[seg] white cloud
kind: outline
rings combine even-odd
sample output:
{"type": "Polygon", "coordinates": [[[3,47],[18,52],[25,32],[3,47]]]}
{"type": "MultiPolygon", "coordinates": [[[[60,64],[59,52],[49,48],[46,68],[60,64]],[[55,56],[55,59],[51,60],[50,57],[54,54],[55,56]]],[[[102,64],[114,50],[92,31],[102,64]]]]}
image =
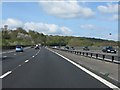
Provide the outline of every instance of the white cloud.
{"type": "Polygon", "coordinates": [[[55,24],[50,24],[39,22],[38,23],[34,22],[28,22],[24,23],[21,21],[16,19],[10,18],[6,19],[8,20],[3,20],[2,23],[2,25],[0,25],[2,28],[4,25],[8,25],[8,28],[14,30],[16,30],[17,27],[21,27],[28,31],[29,30],[34,30],[38,32],[40,32],[46,34],[51,34],[54,35],[52,34],[57,35],[71,35],[72,34],[72,30],[67,27],[63,26],[61,27],[55,24]]]}
{"type": "Polygon", "coordinates": [[[84,25],[80,25],[80,28],[84,30],[89,30],[100,31],[103,30],[101,31],[108,30],[110,29],[107,27],[94,25],[92,24],[82,24],[84,25]]]}
{"type": "Polygon", "coordinates": [[[102,5],[97,7],[98,10],[102,13],[107,14],[118,13],[118,4],[108,3],[106,4],[108,5],[104,6],[102,5]]]}
{"type": "Polygon", "coordinates": [[[2,23],[2,25],[0,25],[2,28],[4,25],[8,25],[8,28],[14,30],[16,30],[17,27],[22,27],[26,30],[28,31],[29,30],[33,30],[46,34],[62,35],[68,35],[72,34],[72,30],[67,27],[63,26],[64,27],[61,27],[55,24],[50,24],[39,22],[38,23],[34,22],[28,22],[24,23],[21,21],[16,19],[10,18],[6,19],[8,20],[3,20],[2,23]]]}
{"type": "Polygon", "coordinates": [[[91,24],[83,24],[85,25],[80,25],[81,30],[82,29],[89,30],[95,30],[96,28],[96,26],[91,24]]]}
{"type": "Polygon", "coordinates": [[[11,28],[15,27],[13,28],[18,27],[24,26],[23,25],[23,23],[19,20],[11,18],[6,19],[8,20],[3,20],[2,22],[2,26],[5,25],[7,25],[11,28]]]}
{"type": "Polygon", "coordinates": [[[60,27],[60,29],[63,33],[64,34],[71,34],[71,30],[69,28],[65,27],[60,27]]]}
{"type": "Polygon", "coordinates": [[[68,35],[72,33],[72,32],[69,28],[65,27],[60,27],[57,25],[53,24],[39,23],[31,22],[27,22],[26,24],[25,22],[24,29],[29,30],[33,30],[44,33],[44,34],[48,34],[61,35],[68,35]]]}
{"type": "Polygon", "coordinates": [[[111,19],[112,20],[118,20],[118,17],[120,17],[116,14],[114,14],[111,19]]]}
{"type": "Polygon", "coordinates": [[[93,12],[91,8],[85,7],[80,6],[76,0],[74,2],[70,1],[67,1],[67,2],[63,0],[62,2],[39,2],[42,7],[44,11],[51,15],[61,18],[77,18],[75,17],[88,18],[93,17],[95,13],[93,12]]]}

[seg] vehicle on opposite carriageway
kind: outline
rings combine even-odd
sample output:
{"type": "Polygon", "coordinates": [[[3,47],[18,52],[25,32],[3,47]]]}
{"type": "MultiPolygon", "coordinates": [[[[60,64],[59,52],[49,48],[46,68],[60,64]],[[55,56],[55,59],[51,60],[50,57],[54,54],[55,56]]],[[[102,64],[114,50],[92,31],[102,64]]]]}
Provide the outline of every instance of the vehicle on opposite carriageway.
{"type": "Polygon", "coordinates": [[[115,55],[117,51],[111,46],[105,46],[107,47],[103,47],[102,51],[104,52],[111,53],[115,53],[115,55]]]}

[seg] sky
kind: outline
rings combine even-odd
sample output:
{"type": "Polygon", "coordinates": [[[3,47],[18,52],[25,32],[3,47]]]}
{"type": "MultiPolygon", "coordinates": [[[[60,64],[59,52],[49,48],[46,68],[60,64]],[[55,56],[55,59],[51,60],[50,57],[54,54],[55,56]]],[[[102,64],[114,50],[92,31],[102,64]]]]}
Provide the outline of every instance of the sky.
{"type": "Polygon", "coordinates": [[[2,2],[2,25],[0,25],[1,27],[6,24],[9,26],[9,29],[13,29],[13,30],[18,27],[21,27],[28,31],[31,30],[37,31],[48,35],[57,35],[68,36],[87,37],[96,38],[114,40],[118,40],[118,2],[86,2],[88,1],[82,2],[76,0],[72,1],[68,0],[68,1],[61,0],[63,1],[48,1],[50,0],[46,1],[28,2],[11,2],[5,1],[7,2],[2,2]],[[111,32],[111,36],[110,34],[111,32]]]}

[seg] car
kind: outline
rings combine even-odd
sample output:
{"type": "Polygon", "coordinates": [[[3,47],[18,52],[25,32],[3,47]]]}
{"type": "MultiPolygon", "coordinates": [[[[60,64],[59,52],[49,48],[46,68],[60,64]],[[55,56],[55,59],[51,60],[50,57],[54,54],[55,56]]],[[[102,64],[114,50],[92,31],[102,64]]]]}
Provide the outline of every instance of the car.
{"type": "Polygon", "coordinates": [[[66,50],[70,49],[69,46],[65,46],[65,49],[68,49],[66,50]]]}
{"type": "Polygon", "coordinates": [[[35,49],[39,49],[39,45],[37,45],[36,44],[35,49]]]}
{"type": "Polygon", "coordinates": [[[32,48],[34,48],[33,44],[31,47],[32,48]]]}
{"type": "Polygon", "coordinates": [[[116,53],[116,50],[111,46],[105,46],[107,47],[103,47],[102,51],[104,52],[111,53],[116,53]]]}
{"type": "Polygon", "coordinates": [[[71,50],[75,50],[75,48],[73,47],[71,47],[71,50]]]}
{"type": "Polygon", "coordinates": [[[17,45],[16,48],[16,52],[23,52],[23,47],[21,45],[17,45]]]}
{"type": "Polygon", "coordinates": [[[84,48],[83,46],[83,50],[88,51],[89,51],[89,49],[86,45],[84,48]]]}

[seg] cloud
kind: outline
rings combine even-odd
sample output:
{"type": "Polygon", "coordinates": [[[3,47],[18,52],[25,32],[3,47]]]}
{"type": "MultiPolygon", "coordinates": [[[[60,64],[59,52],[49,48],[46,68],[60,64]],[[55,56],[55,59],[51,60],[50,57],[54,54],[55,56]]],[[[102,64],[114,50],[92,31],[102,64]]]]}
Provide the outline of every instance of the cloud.
{"type": "Polygon", "coordinates": [[[108,2],[106,6],[104,6],[102,5],[97,7],[97,8],[101,13],[105,14],[109,14],[118,13],[118,4],[109,3],[108,2]]]}
{"type": "Polygon", "coordinates": [[[57,25],[53,24],[39,23],[31,22],[27,22],[26,24],[25,22],[24,29],[29,30],[33,30],[44,33],[44,34],[48,34],[61,35],[68,35],[72,33],[71,29],[70,29],[66,27],[60,27],[57,25]]]}
{"type": "Polygon", "coordinates": [[[71,34],[72,33],[70,29],[66,27],[60,27],[60,29],[63,33],[64,34],[71,34]]]}
{"type": "Polygon", "coordinates": [[[96,26],[91,24],[83,24],[85,25],[80,25],[81,30],[82,29],[89,30],[95,30],[96,26]]]}
{"type": "Polygon", "coordinates": [[[8,28],[14,30],[16,30],[17,27],[21,27],[28,31],[29,30],[33,30],[46,34],[51,34],[54,35],[52,34],[57,35],[71,35],[72,34],[72,30],[67,27],[63,26],[61,27],[55,24],[50,24],[39,22],[38,23],[34,22],[28,22],[24,23],[21,21],[16,19],[10,18],[6,19],[8,20],[3,20],[2,23],[2,25],[0,25],[2,28],[4,25],[8,25],[8,28]]]}
{"type": "Polygon", "coordinates": [[[80,25],[80,28],[84,30],[91,30],[98,31],[105,30],[109,30],[109,28],[100,26],[95,25],[91,24],[82,24],[84,25],[80,25]]]}
{"type": "Polygon", "coordinates": [[[120,16],[116,14],[114,14],[111,19],[112,20],[118,20],[120,16]]]}
{"type": "Polygon", "coordinates": [[[79,17],[84,18],[89,18],[93,17],[95,13],[93,12],[91,8],[85,7],[80,6],[76,0],[74,0],[74,2],[68,0],[67,2],[63,0],[62,2],[39,2],[41,7],[42,7],[45,12],[51,15],[61,18],[75,18],[79,17]]]}
{"type": "Polygon", "coordinates": [[[19,27],[23,26],[23,22],[19,20],[11,18],[6,19],[8,20],[3,20],[2,22],[2,26],[5,25],[7,25],[11,28],[15,27],[13,28],[18,27],[19,27]]]}

